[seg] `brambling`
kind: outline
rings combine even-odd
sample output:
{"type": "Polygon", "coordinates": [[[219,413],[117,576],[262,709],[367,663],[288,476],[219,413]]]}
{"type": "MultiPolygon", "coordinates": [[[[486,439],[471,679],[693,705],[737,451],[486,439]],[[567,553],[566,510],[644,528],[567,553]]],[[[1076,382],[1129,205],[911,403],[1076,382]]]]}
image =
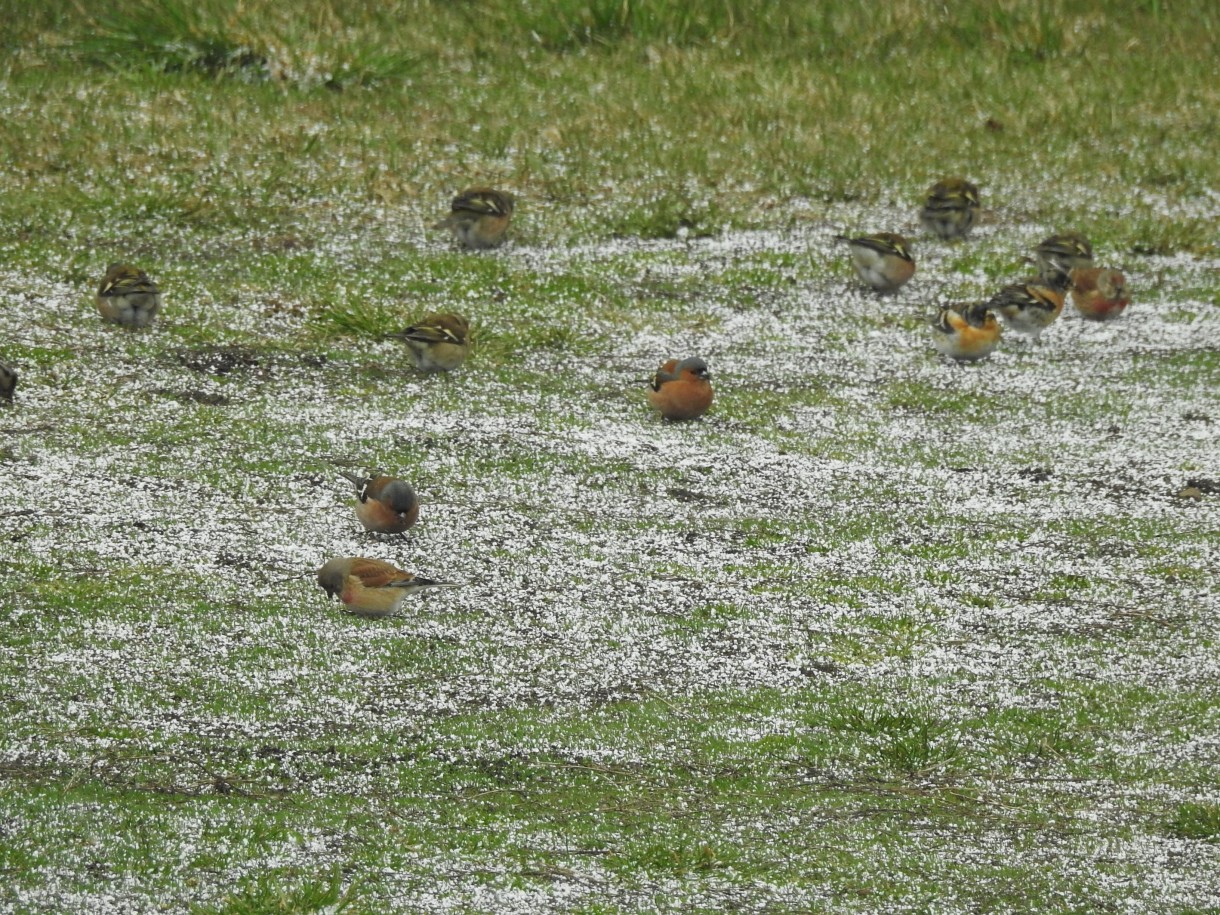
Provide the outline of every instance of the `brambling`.
{"type": "Polygon", "coordinates": [[[976,212],[980,206],[979,190],[976,185],[959,177],[951,177],[938,182],[929,189],[920,214],[921,220],[926,230],[945,240],[964,238],[970,231],[974,223],[976,212]]]}
{"type": "Polygon", "coordinates": [[[502,243],[515,206],[515,199],[512,194],[487,187],[472,187],[464,191],[452,200],[450,214],[431,227],[435,229],[449,229],[460,243],[470,249],[479,250],[495,248],[502,243]]]}
{"type": "Polygon", "coordinates": [[[317,573],[318,585],[331,597],[338,597],[344,604],[347,612],[366,617],[385,617],[395,612],[406,598],[417,591],[429,588],[454,588],[460,585],[422,578],[401,570],[389,563],[381,560],[355,557],[344,557],[328,560],[317,573]]]}
{"type": "Polygon", "coordinates": [[[834,239],[846,242],[849,246],[855,271],[863,282],[878,292],[887,293],[896,291],[913,276],[916,266],[907,241],[903,236],[893,233],[883,232],[854,238],[835,234],[834,239]]]}
{"type": "Polygon", "coordinates": [[[671,359],[664,363],[649,382],[648,398],[653,407],[667,420],[690,420],[700,416],[707,411],[713,400],[713,394],[708,367],[702,359],[694,357],[681,360],[671,359]]]}
{"type": "Polygon", "coordinates": [[[1047,280],[1052,279],[1056,273],[1069,273],[1076,268],[1086,268],[1092,266],[1093,256],[1092,246],[1082,234],[1073,231],[1050,236],[1034,248],[1040,277],[1047,280]]]}
{"type": "Polygon", "coordinates": [[[1118,317],[1131,301],[1124,276],[1119,270],[1089,267],[1073,269],[1070,273],[1072,302],[1079,313],[1087,319],[1096,320],[1106,320],[1118,317]]]}
{"type": "Polygon", "coordinates": [[[1032,336],[1037,343],[1043,331],[1058,318],[1063,310],[1068,283],[1067,275],[1055,271],[1049,280],[1034,278],[1024,282],[1006,286],[988,302],[988,307],[1000,314],[1009,328],[1019,333],[1032,336]]]}
{"type": "Polygon", "coordinates": [[[116,262],[109,265],[96,297],[97,308],[105,321],[132,327],[144,327],[150,324],[160,308],[161,302],[160,290],[144,271],[132,265],[116,262]]]}
{"type": "Polygon", "coordinates": [[[450,371],[460,366],[470,352],[470,332],[469,323],[465,317],[454,313],[434,313],[426,316],[419,322],[392,336],[405,341],[410,359],[417,369],[425,372],[450,371]]]}
{"type": "Polygon", "coordinates": [[[10,402],[12,401],[14,392],[18,378],[17,372],[5,363],[0,362],[0,398],[10,402]]]}
{"type": "Polygon", "coordinates": [[[356,486],[358,493],[356,516],[367,532],[386,534],[401,534],[416,523],[420,508],[416,493],[408,483],[389,476],[381,475],[362,477],[340,470],[341,474],[356,486]]]}
{"type": "Polygon", "coordinates": [[[949,305],[941,309],[931,325],[933,345],[939,354],[958,361],[977,361],[987,358],[995,349],[1001,339],[1001,326],[985,301],[949,305]]]}

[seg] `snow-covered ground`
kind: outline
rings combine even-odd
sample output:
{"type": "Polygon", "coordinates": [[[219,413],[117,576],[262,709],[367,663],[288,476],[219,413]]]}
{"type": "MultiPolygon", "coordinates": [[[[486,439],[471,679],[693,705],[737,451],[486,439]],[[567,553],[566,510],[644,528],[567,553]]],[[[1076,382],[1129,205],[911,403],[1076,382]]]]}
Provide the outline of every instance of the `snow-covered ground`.
{"type": "MultiPolygon", "coordinates": [[[[884,818],[843,833],[856,885],[911,873],[912,911],[980,911],[968,888],[931,902],[919,888],[994,872],[1046,873],[1034,896],[1075,910],[1172,911],[1220,906],[1220,849],[1173,836],[1147,820],[1148,806],[1219,802],[1220,692],[1220,260],[1098,253],[1125,270],[1135,301],[1119,321],[1089,324],[1068,308],[1037,345],[1008,340],[988,363],[964,367],[935,358],[921,320],[938,302],[984,295],[996,278],[956,267],[962,249],[917,241],[918,274],[899,295],[879,299],[821,263],[844,258],[832,231],[909,223],[910,214],[842,209],[800,231],[545,250],[517,245],[496,253],[508,271],[589,277],[638,294],[638,321],[618,329],[593,300],[462,293],[450,305],[493,334],[498,322],[564,323],[589,346],[527,349],[508,367],[472,360],[449,378],[412,375],[396,343],[336,339],[330,352],[292,351],[309,311],[267,306],[268,289],[237,297],[165,281],[165,321],[140,335],[100,324],[81,286],[2,269],[1,354],[22,372],[14,405],[0,409],[0,516],[8,551],[0,561],[8,660],[0,668],[6,711],[0,771],[43,773],[53,782],[141,785],[147,779],[196,799],[197,811],[174,801],[178,825],[159,821],[162,884],[112,872],[108,897],[90,888],[88,869],[66,864],[59,828],[14,809],[0,820],[0,841],[59,849],[10,910],[149,911],[183,902],[165,887],[188,877],[219,797],[225,756],[235,746],[279,748],[280,768],[239,788],[367,800],[385,788],[386,773],[294,770],[293,747],[328,736],[391,749],[408,737],[436,765],[555,755],[613,766],[684,765],[709,741],[742,752],[769,736],[819,732],[820,693],[856,688],[944,722],[961,753],[984,760],[995,738],[957,726],[1010,712],[1081,709],[1129,694],[1126,710],[1102,715],[1087,758],[1129,761],[1130,779],[1083,778],[1084,758],[1042,757],[1026,771],[967,767],[952,777],[980,795],[976,829],[895,837],[884,818]],[[311,579],[327,557],[367,554],[465,587],[415,598],[391,621],[345,617],[311,579]],[[621,702],[659,700],[680,705],[760,694],[766,713],[700,719],[683,741],[606,743],[568,726],[621,702]],[[424,504],[420,525],[399,541],[362,535],[336,465],[392,471],[414,482],[424,504]],[[665,425],[650,413],[637,384],[665,357],[694,354],[709,361],[718,401],[701,422],[665,425]],[[450,731],[453,716],[533,711],[534,733],[450,731]],[[1008,804],[1059,806],[1064,828],[1032,839],[1008,804]],[[206,324],[242,346],[191,343],[191,324],[206,324]],[[649,299],[657,282],[679,290],[680,305],[649,299]],[[738,282],[743,268],[760,272],[756,289],[738,282]]],[[[561,874],[525,881],[517,864],[471,850],[460,858],[415,846],[377,877],[405,911],[566,912],[604,900],[628,911],[869,911],[820,879],[766,882],[719,871],[626,877],[591,856],[570,855],[561,874]]],[[[273,860],[232,849],[214,893],[263,867],[327,868],[346,859],[333,829],[320,825],[273,860]]],[[[799,860],[817,823],[727,819],[708,820],[709,840],[776,841],[799,860]]],[[[990,221],[970,244],[1014,261],[1055,227],[990,221]]],[[[317,259],[366,269],[378,239],[334,234],[317,259]]],[[[812,791],[861,774],[846,754],[809,777],[812,791]]],[[[571,842],[555,832],[556,858],[571,842]]]]}

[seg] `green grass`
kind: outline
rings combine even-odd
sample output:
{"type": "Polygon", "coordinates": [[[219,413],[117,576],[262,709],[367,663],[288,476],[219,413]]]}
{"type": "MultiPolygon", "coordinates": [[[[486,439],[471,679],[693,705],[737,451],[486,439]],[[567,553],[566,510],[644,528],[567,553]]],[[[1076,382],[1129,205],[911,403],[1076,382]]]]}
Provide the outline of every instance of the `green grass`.
{"type": "Polygon", "coordinates": [[[427,196],[437,208],[463,175],[480,173],[525,191],[524,239],[692,234],[791,218],[776,200],[910,202],[941,173],[1046,171],[1036,201],[990,194],[987,204],[1073,220],[1107,248],[1202,251],[1215,244],[1201,219],[1158,217],[1142,202],[1124,219],[1077,213],[1067,189],[1105,193],[1121,182],[1143,181],[1173,201],[1191,199],[1216,182],[1214,158],[1200,139],[1215,131],[1215,86],[1206,77],[1216,44],[1216,14],[1203,3],[1185,3],[1166,16],[1135,4],[1120,10],[1081,0],[948,11],[933,3],[909,2],[889,10],[805,9],[796,4],[716,3],[697,11],[670,3],[551,4],[529,11],[503,5],[474,12],[462,4],[360,5],[342,13],[322,4],[291,18],[265,2],[234,7],[218,0],[205,4],[127,2],[83,21],[72,7],[38,15],[20,6],[8,17],[9,45],[25,46],[43,37],[52,65],[74,63],[92,91],[69,99],[46,66],[17,64],[10,77],[40,102],[38,114],[18,112],[8,142],[14,167],[40,177],[38,189],[18,187],[4,202],[9,221],[38,220],[30,204],[50,192],[86,212],[212,231],[239,225],[283,233],[334,194],[397,206],[427,196]],[[121,100],[149,93],[147,116],[131,118],[121,100]],[[98,169],[147,175],[139,182],[98,182],[98,169]],[[638,79],[615,78],[643,59],[638,79]],[[478,84],[453,76],[468,68],[480,75],[478,84]],[[951,60],[952,81],[931,79],[951,60]],[[1132,120],[1147,125],[1131,138],[1132,120]],[[569,154],[578,139],[586,155],[569,154]]]}

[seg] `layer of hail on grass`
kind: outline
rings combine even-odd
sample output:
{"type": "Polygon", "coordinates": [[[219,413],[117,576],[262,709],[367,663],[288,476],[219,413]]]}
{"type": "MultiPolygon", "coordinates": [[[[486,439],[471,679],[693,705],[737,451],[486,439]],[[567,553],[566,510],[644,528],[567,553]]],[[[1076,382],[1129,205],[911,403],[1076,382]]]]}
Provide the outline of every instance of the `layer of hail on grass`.
{"type": "MultiPolygon", "coordinates": [[[[440,880],[435,909],[559,910],[608,896],[619,906],[842,905],[851,885],[873,885],[889,900],[961,879],[977,887],[1004,860],[1047,899],[1171,899],[1176,906],[1210,906],[1214,845],[1164,837],[1150,811],[1189,800],[1212,723],[1183,700],[1214,682],[1216,497],[1177,499],[1188,478],[1216,476],[1215,400],[1206,366],[1218,316],[1202,296],[1215,261],[1182,257],[1127,258],[1135,302],[1119,322],[1090,325],[1068,311],[1037,345],[1010,340],[983,366],[946,365],[932,356],[922,320],[938,301],[987,294],[1010,261],[1053,227],[983,225],[968,254],[919,239],[916,280],[885,300],[855,286],[833,231],[884,226],[913,231],[911,212],[837,207],[791,233],[730,233],[716,238],[539,248],[515,243],[495,255],[498,273],[532,290],[432,292],[428,305],[465,311],[490,336],[511,334],[524,347],[437,378],[411,373],[397,345],[362,332],[320,332],[313,301],[295,303],[269,278],[249,297],[220,294],[203,272],[167,280],[164,321],[139,335],[99,324],[81,284],[35,276],[36,296],[0,316],[23,382],[0,420],[8,431],[0,503],[14,534],[10,561],[14,713],[0,752],[8,759],[121,792],[154,786],[202,802],[235,785],[256,803],[280,790],[324,804],[340,796],[379,806],[389,784],[442,821],[468,802],[411,780],[416,757],[448,789],[468,772],[477,790],[563,788],[558,766],[600,766],[613,793],[616,766],[656,782],[668,766],[725,763],[781,785],[798,773],[812,785],[961,782],[998,795],[996,810],[937,820],[921,842],[881,821],[828,835],[869,858],[811,885],[793,875],[804,867],[830,868],[813,850],[796,851],[774,879],[730,856],[751,860],[770,815],[796,820],[793,840],[820,827],[816,814],[768,806],[743,785],[739,812],[711,805],[698,813],[705,854],[680,826],[648,821],[656,842],[640,845],[616,805],[598,837],[628,864],[617,869],[570,852],[579,829],[537,832],[534,808],[494,807],[483,852],[417,836],[422,847],[357,858],[385,869],[370,893],[411,894],[419,874],[440,880]],[[322,560],[367,554],[464,587],[413,598],[399,618],[374,623],[345,617],[311,580],[322,560]],[[413,481],[424,503],[421,524],[399,540],[361,535],[340,466],[394,471],[413,481]],[[666,357],[699,353],[711,365],[718,401],[702,422],[665,425],[649,412],[639,384],[666,357]],[[972,730],[978,714],[1086,711],[1101,727],[1021,740],[972,730]],[[1071,828],[1033,845],[1014,839],[1003,818],[1062,799],[1071,828]],[[596,715],[656,703],[655,739],[633,739],[596,715]],[[815,766],[790,747],[777,763],[755,755],[758,742],[807,735],[815,766]],[[540,885],[514,854],[548,848],[561,877],[540,885]],[[573,326],[577,337],[532,342],[528,324],[573,326]],[[754,718],[725,699],[785,696],[754,718]],[[587,285],[544,282],[547,276],[597,277],[587,285]],[[629,334],[602,312],[632,313],[629,334]],[[1100,845],[1112,868],[1092,868],[1100,845]]],[[[239,884],[261,869],[356,861],[328,831],[300,828],[299,841],[243,847],[213,865],[239,884]]],[[[105,895],[61,839],[42,849],[54,863],[21,890],[32,906],[105,895]]],[[[368,270],[367,237],[336,233],[310,256],[312,272],[368,270]]],[[[171,865],[143,891],[136,866],[115,859],[121,901],[166,898],[189,865],[171,865]]],[[[148,849],[169,861],[195,843],[172,825],[148,849]]],[[[389,315],[401,305],[372,282],[352,289],[389,315]]],[[[441,257],[443,240],[385,234],[441,257]]],[[[974,889],[948,904],[968,911],[974,889]]],[[[660,782],[660,807],[678,804],[660,782]]]]}

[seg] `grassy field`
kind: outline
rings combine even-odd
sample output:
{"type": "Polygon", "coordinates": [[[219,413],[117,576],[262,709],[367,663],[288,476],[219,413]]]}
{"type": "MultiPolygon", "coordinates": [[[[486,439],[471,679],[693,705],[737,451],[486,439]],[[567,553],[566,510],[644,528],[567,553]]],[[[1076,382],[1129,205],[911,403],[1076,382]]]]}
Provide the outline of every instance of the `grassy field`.
{"type": "Polygon", "coordinates": [[[13,404],[0,406],[0,876],[0,912],[430,912],[1220,913],[1220,83],[1220,11],[1197,2],[803,3],[789,1],[448,3],[0,2],[0,358],[21,373],[13,404]],[[925,320],[939,303],[987,295],[1026,272],[1023,259],[1045,235],[1075,227],[1130,278],[1135,303],[1118,322],[1090,324],[1069,311],[1035,345],[1013,338],[981,365],[948,365],[932,352],[925,320]],[[389,621],[344,616],[312,580],[324,559],[370,555],[464,587],[417,597],[389,621]],[[520,204],[505,248],[466,254],[429,227],[463,186],[485,183],[513,191],[520,204]],[[450,377],[418,375],[389,334],[429,310],[461,310],[476,327],[475,354],[450,377]],[[363,535],[341,469],[391,471],[415,483],[422,521],[402,539],[363,535]],[[700,422],[667,425],[650,413],[641,383],[664,358],[695,354],[710,363],[717,401],[700,422]],[[899,294],[881,299],[858,285],[834,233],[884,230],[912,237],[919,271],[899,294]],[[147,332],[102,325],[91,301],[107,262],[139,262],[165,290],[164,315],[147,332]],[[916,208],[929,183],[957,173],[982,187],[981,225],[960,245],[922,236],[916,208]]]}

